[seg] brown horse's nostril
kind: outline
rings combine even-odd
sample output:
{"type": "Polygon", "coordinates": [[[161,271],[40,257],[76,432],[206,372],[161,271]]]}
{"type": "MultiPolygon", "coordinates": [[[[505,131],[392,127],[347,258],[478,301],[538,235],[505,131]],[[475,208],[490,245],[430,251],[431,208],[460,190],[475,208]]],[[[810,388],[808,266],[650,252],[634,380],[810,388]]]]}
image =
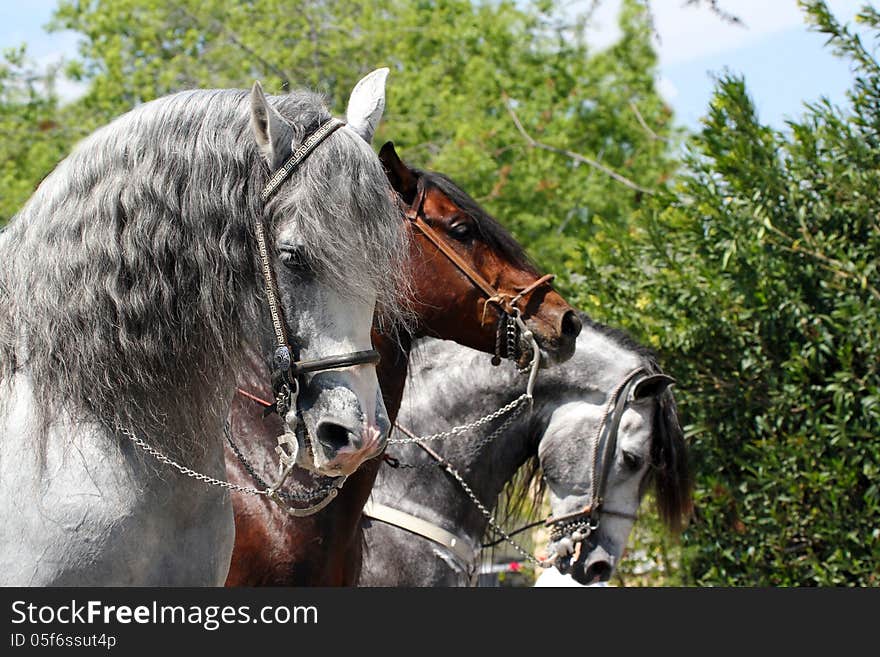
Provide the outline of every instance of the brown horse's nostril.
{"type": "Polygon", "coordinates": [[[560,329],[560,333],[564,336],[574,338],[578,336],[582,328],[582,322],[575,312],[570,310],[563,314],[560,329]]]}
{"type": "Polygon", "coordinates": [[[348,429],[341,425],[334,422],[326,421],[321,421],[316,428],[317,440],[326,447],[336,451],[349,445],[350,441],[350,433],[348,429]]]}

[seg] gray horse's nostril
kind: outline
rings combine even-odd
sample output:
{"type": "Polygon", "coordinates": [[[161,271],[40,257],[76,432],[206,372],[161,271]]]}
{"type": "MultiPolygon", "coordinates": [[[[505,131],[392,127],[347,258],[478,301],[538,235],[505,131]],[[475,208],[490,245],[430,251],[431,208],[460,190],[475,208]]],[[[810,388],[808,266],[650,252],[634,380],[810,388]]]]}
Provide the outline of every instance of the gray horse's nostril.
{"type": "Polygon", "coordinates": [[[574,338],[578,336],[582,328],[582,322],[581,320],[574,311],[569,310],[563,315],[560,327],[560,331],[563,336],[574,338]]]}
{"type": "Polygon", "coordinates": [[[317,439],[321,444],[330,449],[336,451],[350,444],[351,434],[347,428],[334,422],[328,421],[321,421],[316,428],[317,439]]]}
{"type": "Polygon", "coordinates": [[[602,560],[596,560],[587,566],[585,574],[585,579],[587,583],[602,582],[606,581],[610,579],[612,568],[611,564],[609,562],[602,560]]]}

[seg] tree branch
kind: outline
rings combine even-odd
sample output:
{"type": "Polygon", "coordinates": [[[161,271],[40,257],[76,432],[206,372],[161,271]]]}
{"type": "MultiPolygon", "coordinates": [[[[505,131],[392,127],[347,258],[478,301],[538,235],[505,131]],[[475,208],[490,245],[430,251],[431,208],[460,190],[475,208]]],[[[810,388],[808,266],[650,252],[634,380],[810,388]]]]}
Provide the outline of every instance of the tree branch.
{"type": "MultiPolygon", "coordinates": [[[[277,74],[281,79],[281,89],[289,89],[291,77],[287,72],[257,54],[254,50],[249,47],[234,33],[219,21],[214,18],[210,19],[211,26],[227,37],[231,43],[259,62],[267,71],[277,74]]],[[[176,9],[184,14],[198,27],[204,31],[204,26],[202,22],[199,18],[182,6],[178,6],[176,9]]]]}
{"type": "Polygon", "coordinates": [[[621,174],[591,158],[568,150],[555,147],[538,141],[531,137],[525,130],[509,101],[509,97],[505,94],[503,98],[503,102],[517,129],[530,147],[537,148],[563,155],[576,162],[588,165],[604,173],[611,178],[629,188],[648,195],[654,195],[654,191],[639,185],[621,174]]]}
{"type": "Polygon", "coordinates": [[[723,21],[736,26],[745,27],[744,22],[737,16],[720,7],[719,0],[686,0],[685,6],[691,6],[696,7],[701,6],[705,6],[723,21]]]}
{"type": "Polygon", "coordinates": [[[630,101],[629,105],[636,117],[639,124],[649,136],[652,140],[659,141],[668,142],[668,139],[660,136],[652,129],[647,124],[634,101],[630,101]]]}

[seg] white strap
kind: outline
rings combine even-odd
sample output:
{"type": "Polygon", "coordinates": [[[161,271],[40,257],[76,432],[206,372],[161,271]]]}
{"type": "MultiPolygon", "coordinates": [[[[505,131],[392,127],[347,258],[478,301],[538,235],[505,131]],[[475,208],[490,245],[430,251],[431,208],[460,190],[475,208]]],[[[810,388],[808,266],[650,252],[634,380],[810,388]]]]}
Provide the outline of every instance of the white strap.
{"type": "Polygon", "coordinates": [[[444,529],[422,519],[386,505],[375,503],[370,499],[365,506],[363,512],[364,516],[393,525],[433,541],[448,549],[468,566],[472,565],[477,551],[469,546],[467,541],[444,529]]]}

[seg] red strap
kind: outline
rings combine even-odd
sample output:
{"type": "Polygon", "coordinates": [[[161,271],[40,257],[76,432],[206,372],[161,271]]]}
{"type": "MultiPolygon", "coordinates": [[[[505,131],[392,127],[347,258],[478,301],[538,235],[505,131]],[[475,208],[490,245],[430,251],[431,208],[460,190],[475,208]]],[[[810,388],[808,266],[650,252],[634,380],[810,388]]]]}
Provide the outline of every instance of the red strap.
{"type": "Polygon", "coordinates": [[[237,392],[243,396],[267,408],[272,406],[273,404],[244,390],[241,388],[236,388],[237,392]]]}

